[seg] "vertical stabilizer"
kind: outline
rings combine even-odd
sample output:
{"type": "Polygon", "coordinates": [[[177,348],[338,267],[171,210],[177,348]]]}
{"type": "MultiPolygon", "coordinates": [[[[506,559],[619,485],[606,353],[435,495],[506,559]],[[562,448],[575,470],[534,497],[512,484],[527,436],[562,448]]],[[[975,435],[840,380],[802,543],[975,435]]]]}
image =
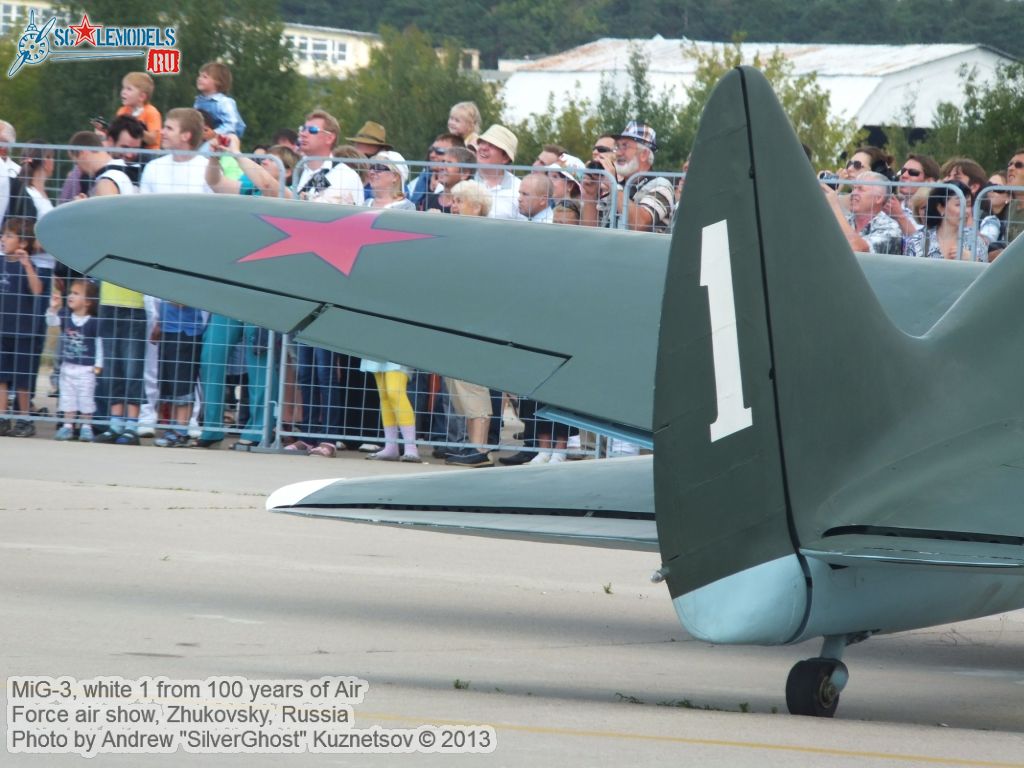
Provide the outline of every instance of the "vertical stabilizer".
{"type": "Polygon", "coordinates": [[[788,120],[764,77],[754,69],[740,68],[723,78],[705,108],[673,237],[662,308],[654,406],[655,486],[659,539],[673,597],[732,574],[795,552],[800,540],[795,510],[819,506],[835,486],[836,477],[822,453],[839,462],[832,439],[839,434],[849,457],[889,421],[899,402],[860,402],[867,381],[908,380],[912,341],[889,322],[840,230],[788,120]]]}

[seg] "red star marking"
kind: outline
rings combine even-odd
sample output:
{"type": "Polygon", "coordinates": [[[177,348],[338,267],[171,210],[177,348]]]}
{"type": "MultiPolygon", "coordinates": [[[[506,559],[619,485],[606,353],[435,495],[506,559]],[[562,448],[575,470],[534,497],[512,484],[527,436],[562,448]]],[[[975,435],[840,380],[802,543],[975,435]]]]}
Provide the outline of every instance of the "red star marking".
{"type": "Polygon", "coordinates": [[[69,25],[68,29],[75,30],[76,38],[72,46],[77,46],[84,42],[88,42],[94,46],[96,45],[96,31],[101,27],[90,24],[87,14],[83,14],[82,20],[79,25],[69,25]]]}
{"type": "Polygon", "coordinates": [[[289,236],[263,247],[241,258],[238,263],[306,253],[313,253],[346,276],[350,274],[363,247],[412,240],[433,238],[433,235],[374,229],[373,224],[381,212],[360,213],[328,222],[319,222],[262,215],[258,217],[289,236]]]}

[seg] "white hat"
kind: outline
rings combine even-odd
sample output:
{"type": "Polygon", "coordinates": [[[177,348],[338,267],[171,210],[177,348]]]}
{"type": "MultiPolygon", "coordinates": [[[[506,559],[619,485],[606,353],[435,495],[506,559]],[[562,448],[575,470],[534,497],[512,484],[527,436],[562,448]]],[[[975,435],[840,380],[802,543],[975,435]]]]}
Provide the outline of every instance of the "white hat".
{"type": "Polygon", "coordinates": [[[390,150],[379,152],[371,157],[371,161],[386,165],[394,172],[399,174],[403,186],[408,182],[409,174],[409,170],[404,157],[396,151],[390,150]]]}
{"type": "Polygon", "coordinates": [[[585,172],[585,164],[580,158],[564,153],[558,156],[557,163],[545,166],[545,170],[557,172],[578,186],[581,185],[585,172]]]}
{"type": "Polygon", "coordinates": [[[518,144],[517,138],[513,132],[507,128],[499,124],[494,124],[478,137],[478,141],[482,140],[502,150],[509,158],[510,162],[514,162],[518,144]]]}

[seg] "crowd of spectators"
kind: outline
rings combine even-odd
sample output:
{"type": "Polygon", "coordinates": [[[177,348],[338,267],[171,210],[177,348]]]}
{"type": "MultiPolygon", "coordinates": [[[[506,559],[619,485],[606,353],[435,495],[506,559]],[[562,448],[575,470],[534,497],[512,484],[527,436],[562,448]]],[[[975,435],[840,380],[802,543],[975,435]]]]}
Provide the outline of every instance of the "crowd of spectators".
{"type": "MultiPolygon", "coordinates": [[[[536,404],[468,382],[411,370],[396,362],[363,360],[299,343],[282,344],[261,328],[71,273],[40,249],[33,236],[34,223],[58,204],[91,196],[178,193],[284,196],[311,201],[576,226],[613,227],[658,234],[671,231],[686,173],[656,171],[657,129],[637,119],[595,138],[586,161],[555,144],[545,144],[536,158],[521,158],[517,134],[499,123],[485,127],[473,102],[457,103],[411,175],[410,162],[389,143],[385,126],[370,119],[348,137],[331,113],[313,108],[298,129],[280,128],[270,145],[256,145],[243,154],[244,120],[231,96],[231,71],[226,65],[212,61],[198,71],[195,104],[162,114],[151,105],[154,79],[138,71],[124,76],[116,119],[70,136],[72,168],[63,177],[59,194],[51,194],[56,154],[38,145],[13,158],[5,145],[17,141],[13,125],[0,120],[0,214],[4,221],[0,278],[0,406],[0,435],[32,436],[39,413],[33,402],[48,326],[60,329],[52,386],[59,394],[57,439],[138,445],[142,436],[155,436],[154,445],[213,447],[235,432],[240,446],[252,446],[267,438],[267,424],[276,423],[289,451],[331,457],[338,448],[373,445],[376,460],[420,461],[417,440],[433,443],[435,456],[466,467],[488,466],[509,401],[516,401],[525,425],[523,451],[501,460],[505,464],[559,462],[580,446],[580,436],[562,425],[532,419],[536,404]],[[147,148],[178,151],[153,158],[130,153],[147,148]],[[264,411],[279,390],[285,394],[275,415],[264,411]],[[270,359],[286,356],[283,382],[270,359]]],[[[842,169],[820,172],[822,190],[853,250],[989,262],[1024,228],[1024,148],[1012,154],[1006,170],[989,175],[971,158],[953,158],[941,165],[928,156],[910,153],[896,171],[894,159],[876,147],[860,147],[842,169]],[[974,221],[974,202],[981,194],[983,216],[974,221]],[[988,189],[1008,185],[1020,191],[988,189]]],[[[637,447],[617,442],[617,453],[635,453],[637,447]]]]}
{"type": "Polygon", "coordinates": [[[997,189],[1005,186],[1024,187],[1024,148],[1016,150],[1008,161],[1005,173],[999,170],[989,175],[973,158],[953,157],[941,165],[930,156],[910,153],[898,170],[893,170],[894,159],[879,148],[867,146],[856,149],[845,166],[835,173],[823,172],[819,174],[824,192],[849,243],[855,251],[896,254],[918,257],[985,262],[993,261],[1024,228],[1024,189],[1019,192],[997,189]],[[980,200],[980,221],[974,221],[974,200],[980,200]],[[846,183],[851,192],[843,198],[838,194],[846,183]]]}

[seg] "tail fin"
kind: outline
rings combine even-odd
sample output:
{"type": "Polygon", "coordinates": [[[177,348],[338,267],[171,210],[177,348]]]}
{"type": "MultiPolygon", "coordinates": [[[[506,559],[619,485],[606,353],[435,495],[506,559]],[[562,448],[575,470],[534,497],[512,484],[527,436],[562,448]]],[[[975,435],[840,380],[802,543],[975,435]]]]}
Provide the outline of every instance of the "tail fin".
{"type": "Polygon", "coordinates": [[[855,459],[859,448],[887,427],[905,405],[890,380],[911,387],[914,340],[893,327],[840,230],[791,127],[765,78],[755,70],[743,67],[728,74],[716,88],[704,112],[673,237],[662,308],[654,406],[655,502],[664,570],[673,597],[745,569],[795,552],[808,509],[818,509],[849,466],[834,466],[855,459]]]}

